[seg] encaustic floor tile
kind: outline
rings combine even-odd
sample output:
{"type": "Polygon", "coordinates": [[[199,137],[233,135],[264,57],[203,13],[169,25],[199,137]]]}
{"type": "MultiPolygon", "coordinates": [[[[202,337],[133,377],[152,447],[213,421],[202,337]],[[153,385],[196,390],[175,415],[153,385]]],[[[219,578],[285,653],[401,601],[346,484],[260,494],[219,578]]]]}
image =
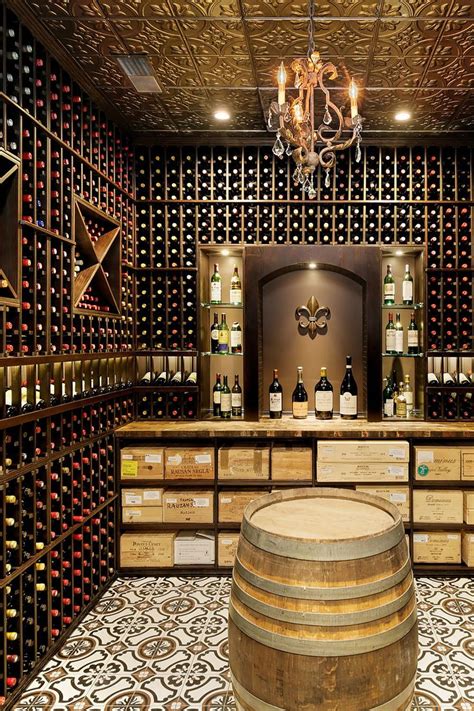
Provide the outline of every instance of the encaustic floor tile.
{"type": "MultiPolygon", "coordinates": [[[[25,691],[15,708],[19,711],[235,711],[236,707],[230,684],[227,639],[227,608],[231,582],[229,578],[176,576],[172,578],[123,578],[115,582],[83,622],[25,691]]],[[[416,689],[412,711],[474,711],[474,581],[467,578],[424,578],[417,580],[417,597],[419,609],[420,651],[416,689]]]]}

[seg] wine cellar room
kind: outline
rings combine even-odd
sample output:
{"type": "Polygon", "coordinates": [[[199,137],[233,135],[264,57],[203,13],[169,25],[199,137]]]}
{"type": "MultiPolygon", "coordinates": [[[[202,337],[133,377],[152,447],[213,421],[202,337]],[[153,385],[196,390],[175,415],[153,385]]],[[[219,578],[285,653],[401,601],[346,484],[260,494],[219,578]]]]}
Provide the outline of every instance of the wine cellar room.
{"type": "MultiPolygon", "coordinates": [[[[157,0],[4,0],[1,4],[0,127],[0,710],[185,711],[329,710],[333,708],[474,711],[474,327],[473,6],[469,0],[372,1],[348,3],[275,0],[157,0]],[[257,653],[250,645],[250,631],[278,605],[279,588],[291,585],[299,540],[343,538],[355,504],[372,508],[366,529],[374,535],[384,516],[394,518],[406,558],[397,574],[404,602],[417,586],[419,656],[405,650],[406,668],[393,673],[385,691],[377,681],[364,700],[334,677],[334,694],[317,686],[315,669],[282,684],[263,672],[281,665],[262,626],[257,653]],[[311,505],[320,513],[286,522],[271,506],[311,505]],[[259,536],[281,536],[268,561],[250,549],[259,536]],[[338,510],[320,531],[315,520],[338,510]],[[248,678],[240,654],[252,660],[248,678]]],[[[304,610],[324,621],[324,602],[316,611],[300,599],[288,619],[304,610]]],[[[336,583],[352,591],[351,570],[336,583]]]]}

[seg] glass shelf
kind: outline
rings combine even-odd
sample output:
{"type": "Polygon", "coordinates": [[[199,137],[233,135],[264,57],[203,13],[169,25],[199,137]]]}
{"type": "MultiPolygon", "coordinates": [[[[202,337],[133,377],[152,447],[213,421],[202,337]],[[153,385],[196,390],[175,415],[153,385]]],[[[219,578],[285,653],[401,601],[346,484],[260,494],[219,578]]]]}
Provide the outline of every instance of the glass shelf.
{"type": "Polygon", "coordinates": [[[219,308],[242,309],[243,309],[243,304],[237,304],[225,303],[223,302],[219,303],[201,302],[201,307],[206,309],[219,308]]]}
{"type": "Polygon", "coordinates": [[[418,310],[422,309],[424,305],[422,301],[417,303],[409,304],[382,304],[382,309],[393,309],[391,310],[405,309],[418,310]]]}
{"type": "Polygon", "coordinates": [[[222,357],[226,357],[233,356],[242,357],[244,353],[219,353],[205,352],[201,352],[200,355],[203,356],[222,357]]]}
{"type": "Polygon", "coordinates": [[[413,354],[405,353],[389,353],[383,352],[381,357],[402,358],[421,358],[425,355],[422,353],[413,354]]]}

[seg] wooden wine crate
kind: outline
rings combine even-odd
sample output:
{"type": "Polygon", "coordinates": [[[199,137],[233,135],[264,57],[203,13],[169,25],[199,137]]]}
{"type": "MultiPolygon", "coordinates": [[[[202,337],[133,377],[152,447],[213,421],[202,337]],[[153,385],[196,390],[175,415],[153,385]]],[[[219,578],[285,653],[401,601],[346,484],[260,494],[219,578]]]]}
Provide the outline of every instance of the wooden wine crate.
{"type": "Polygon", "coordinates": [[[312,456],[312,449],[308,447],[284,446],[274,446],[271,453],[271,474],[272,480],[279,480],[312,481],[312,476],[313,465],[312,456]]]}
{"type": "Polygon", "coordinates": [[[414,489],[413,494],[413,521],[416,523],[447,523],[462,524],[463,520],[463,492],[459,490],[414,489]]]}
{"type": "Polygon", "coordinates": [[[249,503],[265,493],[258,490],[248,491],[239,491],[227,490],[219,493],[218,498],[218,521],[221,523],[239,523],[242,521],[244,509],[249,503]]]}
{"type": "Polygon", "coordinates": [[[474,567],[474,533],[466,532],[462,532],[462,560],[466,565],[470,567],[474,567]]]}
{"type": "Polygon", "coordinates": [[[164,489],[160,488],[122,488],[121,497],[122,506],[145,507],[161,507],[164,489]]]}
{"type": "Polygon", "coordinates": [[[346,461],[342,463],[330,462],[317,463],[317,482],[345,483],[350,482],[403,482],[408,481],[408,463],[386,463],[382,462],[374,463],[356,462],[346,461]]]}
{"type": "Polygon", "coordinates": [[[122,568],[169,567],[173,566],[174,562],[174,543],[176,536],[176,532],[164,533],[123,533],[120,539],[120,564],[122,568]]]}
{"type": "Polygon", "coordinates": [[[415,478],[418,480],[459,480],[461,477],[461,450],[457,447],[423,447],[415,447],[415,478]]]}
{"type": "Polygon", "coordinates": [[[163,523],[212,523],[214,519],[214,493],[211,491],[176,489],[178,490],[166,490],[163,496],[163,523]]]}
{"type": "Polygon", "coordinates": [[[127,447],[121,450],[121,480],[128,480],[151,479],[163,479],[164,473],[164,452],[163,448],[140,447],[127,447]]]}
{"type": "Polygon", "coordinates": [[[270,473],[270,449],[267,447],[236,447],[223,447],[219,448],[218,457],[218,479],[269,479],[270,473]]]}
{"type": "Polygon", "coordinates": [[[474,525],[474,491],[463,491],[463,516],[464,522],[470,525],[474,525]]]}
{"type": "Polygon", "coordinates": [[[333,440],[329,441],[319,441],[317,444],[317,462],[362,462],[369,463],[382,462],[405,463],[409,462],[409,442],[404,440],[366,441],[356,441],[352,440],[336,441],[333,440]]]}
{"type": "Polygon", "coordinates": [[[357,485],[356,490],[383,498],[396,506],[400,512],[403,522],[410,522],[410,501],[409,486],[388,486],[384,487],[378,486],[361,486],[357,485]]]}
{"type": "Polygon", "coordinates": [[[126,507],[122,507],[122,522],[127,524],[156,523],[161,523],[163,520],[163,506],[128,506],[126,507]]]}
{"type": "Polygon", "coordinates": [[[165,450],[165,479],[210,479],[214,478],[214,451],[213,447],[188,447],[174,448],[167,447],[165,450]]]}
{"type": "Polygon", "coordinates": [[[461,532],[437,532],[415,532],[413,535],[413,557],[414,563],[446,563],[459,564],[461,561],[461,532]]]}
{"type": "Polygon", "coordinates": [[[239,538],[239,533],[233,532],[220,532],[218,536],[218,565],[225,567],[232,567],[236,556],[239,538]]]}

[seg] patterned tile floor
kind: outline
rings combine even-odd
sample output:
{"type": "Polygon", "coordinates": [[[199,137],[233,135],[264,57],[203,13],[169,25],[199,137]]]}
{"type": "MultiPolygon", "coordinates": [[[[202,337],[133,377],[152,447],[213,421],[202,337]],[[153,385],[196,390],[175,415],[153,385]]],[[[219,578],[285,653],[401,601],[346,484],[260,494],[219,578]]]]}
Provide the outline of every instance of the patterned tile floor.
{"type": "MultiPolygon", "coordinates": [[[[145,578],[121,579],[115,582],[63,647],[32,683],[16,707],[17,711],[236,711],[229,683],[226,622],[230,579],[213,577],[191,578],[166,578],[145,578]]],[[[419,608],[420,655],[416,697],[411,711],[474,711],[474,579],[458,578],[432,579],[424,578],[417,581],[419,608]]]]}

